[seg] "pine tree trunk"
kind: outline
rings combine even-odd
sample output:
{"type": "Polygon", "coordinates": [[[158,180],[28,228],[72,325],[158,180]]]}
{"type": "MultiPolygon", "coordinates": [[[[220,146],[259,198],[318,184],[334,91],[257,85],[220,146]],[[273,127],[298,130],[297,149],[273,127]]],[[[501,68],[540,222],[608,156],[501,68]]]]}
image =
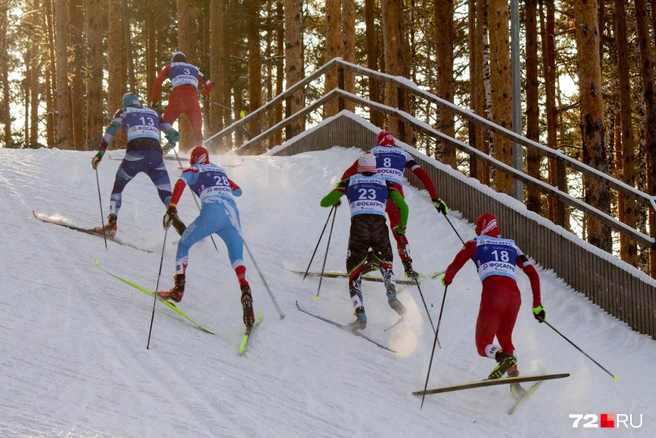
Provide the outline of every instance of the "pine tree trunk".
{"type": "Polygon", "coordinates": [[[103,90],[102,86],[103,68],[103,54],[102,45],[103,33],[102,20],[103,16],[102,9],[102,0],[87,0],[86,10],[87,8],[86,31],[87,45],[90,58],[88,65],[89,70],[86,82],[87,106],[87,140],[86,142],[87,150],[93,150],[97,148],[101,140],[103,125],[103,90]]]}
{"type": "MultiPolygon", "coordinates": [[[[302,0],[285,0],[284,6],[285,18],[285,68],[287,89],[298,82],[303,78],[303,68],[301,24],[302,0]]],[[[291,97],[287,99],[287,105],[286,109],[287,115],[291,115],[302,109],[303,105],[303,91],[298,91],[291,97]]],[[[295,122],[289,126],[288,125],[286,138],[288,139],[302,132],[301,122],[295,122]]]]}
{"type": "MultiPolygon", "coordinates": [[[[381,0],[382,8],[382,19],[385,62],[385,72],[393,76],[405,76],[405,53],[403,39],[403,2],[400,0],[381,0]]],[[[394,108],[400,108],[399,95],[397,87],[386,83],[385,100],[385,104],[394,108]]],[[[397,119],[393,117],[388,117],[388,123],[389,131],[402,141],[405,140],[405,133],[400,132],[404,129],[397,119]]]]}
{"type": "Polygon", "coordinates": [[[44,5],[47,22],[48,55],[49,59],[48,66],[46,73],[46,105],[47,109],[46,122],[46,139],[48,147],[56,147],[57,131],[56,98],[56,66],[54,36],[55,30],[53,5],[51,0],[45,0],[44,5]]]}
{"type": "MultiPolygon", "coordinates": [[[[32,59],[29,72],[30,90],[30,109],[29,113],[30,121],[30,129],[28,143],[28,147],[36,147],[39,141],[38,135],[39,133],[39,93],[40,89],[39,78],[41,77],[42,61],[38,39],[34,38],[31,44],[32,59]]],[[[43,16],[40,14],[34,14],[30,20],[35,30],[41,26],[43,16]]],[[[33,10],[39,10],[41,7],[39,0],[33,0],[33,10]]]]}
{"type": "Polygon", "coordinates": [[[56,146],[61,149],[71,149],[72,144],[71,121],[71,117],[70,110],[71,106],[70,93],[70,87],[68,79],[68,41],[69,23],[68,18],[67,1],[54,2],[55,43],[56,55],[56,99],[57,121],[57,133],[56,146]]]}
{"type": "MultiPolygon", "coordinates": [[[[262,104],[262,74],[261,70],[262,64],[260,48],[260,0],[250,0],[248,34],[248,55],[249,87],[248,97],[249,113],[251,113],[258,109],[262,104]]],[[[261,131],[260,126],[261,122],[258,117],[248,124],[248,131],[254,136],[258,135],[261,131]]],[[[262,143],[256,148],[255,153],[259,154],[267,150],[262,143]]]]}
{"type": "MultiPolygon", "coordinates": [[[[469,0],[468,4],[470,39],[469,37],[470,51],[470,106],[476,114],[484,117],[486,113],[484,79],[484,59],[483,55],[484,49],[484,36],[485,4],[484,0],[469,0]]],[[[482,128],[477,125],[474,129],[474,136],[475,142],[472,146],[487,154],[489,153],[489,149],[485,132],[482,128]]],[[[479,160],[476,167],[476,175],[471,175],[476,177],[482,184],[489,185],[489,167],[483,162],[479,160]]]]}
{"type": "MultiPolygon", "coordinates": [[[[11,126],[11,119],[9,103],[10,103],[10,95],[8,69],[8,63],[7,56],[0,56],[0,81],[2,85],[2,108],[0,108],[0,114],[2,114],[2,120],[4,124],[4,132],[3,139],[4,147],[12,147],[13,144],[11,126]]],[[[0,4],[0,53],[7,53],[7,35],[8,13],[8,6],[7,2],[0,4]]]]}
{"type": "Polygon", "coordinates": [[[85,75],[84,68],[86,64],[86,49],[84,45],[83,34],[85,25],[84,12],[84,0],[69,0],[70,31],[69,35],[71,48],[73,53],[73,60],[71,92],[72,138],[73,148],[77,150],[86,150],[86,127],[85,118],[87,101],[85,94],[85,75]]]}
{"type": "MultiPolygon", "coordinates": [[[[526,119],[527,129],[526,136],[530,139],[539,142],[539,97],[538,52],[537,17],[537,0],[526,0],[525,5],[526,59],[526,119]]],[[[540,154],[536,151],[529,150],[527,152],[527,170],[529,175],[540,180],[540,154]]],[[[538,189],[528,186],[527,208],[532,211],[540,213],[541,209],[541,204],[540,193],[538,189]]]]}
{"type": "MultiPolygon", "coordinates": [[[[618,157],[617,166],[623,181],[631,187],[635,187],[635,145],[632,120],[632,107],[630,73],[630,57],[628,51],[628,41],[624,0],[615,0],[615,21],[614,19],[616,42],[619,90],[621,132],[621,147],[617,148],[618,157]]],[[[620,194],[618,201],[618,207],[619,219],[630,227],[636,228],[636,202],[630,198],[626,198],[620,194]]],[[[635,266],[638,265],[636,242],[620,233],[620,253],[622,260],[635,266]]]]}
{"type": "MultiPolygon", "coordinates": [[[[376,8],[376,0],[365,0],[365,23],[366,45],[367,67],[372,70],[378,71],[378,31],[375,24],[376,8]]],[[[369,78],[368,83],[369,99],[374,102],[380,102],[379,82],[373,78],[369,78]]],[[[376,126],[381,126],[383,122],[383,118],[381,113],[372,110],[370,114],[370,122],[376,126]]]]}
{"type": "MultiPolygon", "coordinates": [[[[488,17],[490,40],[490,76],[492,107],[492,121],[497,124],[507,129],[512,129],[512,93],[510,77],[511,77],[509,34],[509,9],[507,0],[488,0],[488,17]]],[[[512,166],[512,143],[508,138],[494,135],[494,154],[495,158],[507,164],[512,166]]],[[[496,172],[496,187],[497,191],[512,195],[513,191],[513,178],[502,172],[496,172]]]]}
{"type": "MultiPolygon", "coordinates": [[[[197,0],[177,0],[178,34],[178,49],[186,54],[187,62],[193,64],[197,63],[196,54],[196,23],[195,19],[197,10],[197,0]]],[[[194,145],[194,139],[190,124],[186,115],[182,113],[178,119],[178,125],[181,136],[179,147],[181,152],[185,152],[191,149],[194,145]]]]}
{"type": "MultiPolygon", "coordinates": [[[[125,51],[122,0],[110,0],[108,3],[108,71],[108,103],[109,117],[113,116],[114,112],[122,107],[122,96],[127,90],[127,69],[125,51]]],[[[127,139],[123,130],[119,129],[112,140],[113,148],[125,148],[127,139]]]]}
{"type": "MultiPolygon", "coordinates": [[[[598,11],[596,2],[576,2],[575,12],[578,61],[579,89],[581,97],[581,130],[583,146],[583,162],[604,173],[608,171],[607,167],[601,70],[599,50],[599,44],[598,11]]],[[[610,193],[607,183],[584,177],[585,199],[588,204],[606,213],[610,212],[610,193]]],[[[611,240],[610,229],[599,221],[591,217],[586,218],[589,243],[607,251],[611,252],[611,240]]]]}
{"type": "MultiPolygon", "coordinates": [[[[645,0],[635,0],[638,43],[640,54],[642,81],[645,105],[646,127],[645,138],[646,142],[647,176],[647,192],[652,196],[656,195],[656,93],[654,85],[655,79],[653,68],[654,60],[649,32],[649,24],[648,13],[645,0]]],[[[656,277],[656,250],[650,250],[649,272],[652,277],[656,277]]],[[[649,220],[650,237],[656,237],[656,213],[650,209],[649,220]]]]}
{"type": "MultiPolygon", "coordinates": [[[[127,0],[123,0],[123,20],[125,48],[125,52],[127,68],[128,86],[126,87],[128,91],[136,93],[138,91],[136,83],[134,63],[134,57],[132,47],[132,39],[130,27],[131,8],[127,0]]],[[[144,99],[141,95],[140,98],[144,99]]]]}
{"type": "MultiPolygon", "coordinates": [[[[453,103],[453,95],[454,33],[453,29],[454,11],[454,5],[453,0],[434,0],[436,22],[441,24],[436,29],[437,88],[437,92],[438,96],[448,101],[453,103]]],[[[450,137],[455,138],[454,115],[451,111],[440,108],[439,114],[440,128],[441,132],[450,137]]],[[[454,146],[447,143],[442,143],[442,162],[455,168],[456,164],[456,151],[454,146]]]]}
{"type": "MultiPolygon", "coordinates": [[[[326,0],[325,8],[326,12],[326,46],[324,63],[336,57],[341,56],[341,0],[326,0]]],[[[333,69],[325,75],[325,93],[326,93],[338,87],[338,69],[333,69]]],[[[338,111],[338,99],[333,99],[324,105],[324,118],[334,116],[338,111]]]]}
{"type": "MultiPolygon", "coordinates": [[[[284,64],[282,56],[281,56],[284,52],[285,37],[284,34],[283,22],[280,22],[276,27],[276,32],[277,52],[278,56],[276,60],[276,95],[280,95],[283,91],[284,71],[284,64]]],[[[283,0],[276,0],[276,18],[284,21],[283,0]]],[[[274,122],[276,124],[282,120],[283,105],[277,105],[275,109],[274,122]]],[[[282,131],[280,130],[275,132],[272,140],[274,145],[282,145],[282,131]]]]}
{"type": "MultiPolygon", "coordinates": [[[[342,56],[346,62],[357,63],[355,50],[356,38],[355,23],[356,25],[356,9],[355,0],[342,0],[342,56]]],[[[345,91],[356,95],[355,84],[355,75],[349,71],[345,71],[344,76],[344,83],[345,91]]],[[[345,100],[345,109],[354,112],[355,110],[355,105],[352,101],[345,100]]]]}
{"type": "MultiPolygon", "coordinates": [[[[222,85],[223,79],[223,66],[227,62],[225,52],[226,12],[226,5],[224,0],[214,0],[210,4],[210,79],[214,81],[216,85],[212,92],[212,99],[223,105],[229,106],[229,102],[226,101],[225,94],[225,90],[222,85]]],[[[226,113],[225,109],[216,105],[211,105],[209,122],[210,126],[210,131],[214,133],[219,132],[225,127],[224,120],[226,113]]],[[[214,140],[214,152],[223,153],[227,152],[226,143],[224,139],[214,140]]]]}
{"type": "MultiPolygon", "coordinates": [[[[144,22],[145,38],[146,86],[147,93],[152,89],[154,80],[158,73],[157,70],[157,62],[156,49],[157,45],[156,38],[156,24],[155,20],[158,0],[146,0],[146,4],[148,13],[145,18],[144,22]]],[[[218,0],[212,2],[212,4],[220,1],[218,0]]],[[[150,95],[146,97],[150,100],[150,95]]]]}

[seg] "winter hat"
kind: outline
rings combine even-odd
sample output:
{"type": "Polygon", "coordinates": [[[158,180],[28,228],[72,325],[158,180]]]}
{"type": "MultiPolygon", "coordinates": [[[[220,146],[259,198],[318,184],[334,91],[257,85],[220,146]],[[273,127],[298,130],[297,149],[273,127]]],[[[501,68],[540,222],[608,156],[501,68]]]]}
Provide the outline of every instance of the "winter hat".
{"type": "Polygon", "coordinates": [[[485,235],[496,238],[500,237],[500,232],[498,226],[497,220],[495,216],[489,213],[485,213],[478,218],[476,226],[476,234],[479,236],[485,235]]]}
{"type": "Polygon", "coordinates": [[[190,165],[199,164],[210,164],[208,151],[202,146],[197,146],[192,149],[190,157],[190,165]]]}
{"type": "Polygon", "coordinates": [[[361,155],[358,161],[358,165],[357,172],[362,173],[368,172],[375,173],[377,172],[376,159],[374,155],[369,152],[366,152],[362,155],[361,155]]]}
{"type": "Polygon", "coordinates": [[[172,62],[186,62],[186,56],[183,52],[179,51],[178,51],[174,53],[172,58],[172,62]]]}
{"type": "Polygon", "coordinates": [[[377,146],[396,146],[395,141],[393,136],[390,132],[386,131],[382,131],[378,134],[377,141],[377,146]]]}
{"type": "Polygon", "coordinates": [[[122,98],[122,101],[123,107],[141,107],[141,104],[136,94],[132,93],[125,93],[122,98]]]}

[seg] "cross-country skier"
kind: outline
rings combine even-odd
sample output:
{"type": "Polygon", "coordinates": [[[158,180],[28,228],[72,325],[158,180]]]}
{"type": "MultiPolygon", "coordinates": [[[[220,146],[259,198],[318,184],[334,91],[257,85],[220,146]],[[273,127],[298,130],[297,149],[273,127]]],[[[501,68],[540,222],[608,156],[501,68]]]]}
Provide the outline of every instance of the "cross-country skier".
{"type": "Polygon", "coordinates": [[[365,153],[358,159],[357,174],[349,177],[339,183],[337,187],[321,200],[321,207],[339,205],[341,196],[346,195],[351,213],[351,223],[346,264],[347,271],[349,275],[349,291],[357,319],[351,324],[352,328],[359,330],[366,328],[367,318],[364,307],[361,287],[363,268],[367,261],[369,248],[373,249],[373,255],[383,277],[389,305],[401,316],[405,315],[406,309],[396,296],[395,282],[392,267],[393,256],[385,216],[385,206],[389,197],[397,205],[400,212],[399,223],[394,230],[395,234],[401,236],[405,233],[408,216],[408,207],[395,185],[377,173],[377,160],[373,154],[365,153]]]}
{"type": "MultiPolygon", "coordinates": [[[[482,292],[479,312],[476,327],[476,344],[479,355],[497,360],[498,364],[489,375],[489,379],[497,379],[507,372],[509,377],[519,376],[515,354],[515,348],[512,341],[512,334],[521,304],[521,295],[516,283],[515,272],[517,266],[524,270],[530,281],[533,297],[532,308],[534,316],[539,322],[545,320],[546,314],[541,302],[539,276],[531,262],[515,244],[513,240],[501,238],[497,220],[492,214],[486,213],[478,218],[476,228],[477,237],[466,242],[447,269],[442,279],[443,286],[450,285],[457,273],[469,259],[474,261],[482,283],[482,292]],[[500,345],[494,344],[495,335],[500,345]]],[[[525,391],[519,384],[515,383],[510,386],[514,397],[520,397],[525,391]]]]}
{"type": "MultiPolygon", "coordinates": [[[[379,175],[393,183],[399,194],[403,197],[402,181],[404,170],[409,169],[419,178],[428,192],[436,209],[446,215],[448,212],[448,208],[444,200],[440,199],[430,177],[416,162],[413,157],[402,148],[396,146],[394,136],[389,131],[381,131],[377,138],[377,146],[370,150],[375,155],[379,175]]],[[[413,269],[408,242],[406,235],[394,233],[399,255],[401,259],[407,277],[412,278],[418,275],[413,269]]],[[[393,231],[400,223],[400,215],[397,204],[388,199],[386,206],[386,212],[390,220],[390,227],[393,231]]],[[[341,180],[345,180],[357,172],[357,161],[343,173],[341,180]]]]}
{"type": "MultiPolygon", "coordinates": [[[[122,202],[122,193],[127,184],[140,172],[146,173],[156,187],[161,200],[167,208],[172,195],[170,180],[163,159],[159,135],[160,130],[165,133],[170,143],[175,144],[180,138],[179,133],[165,120],[153,110],[142,106],[135,94],[131,93],[125,93],[122,99],[123,107],[116,112],[112,121],[106,130],[101,144],[96,155],[92,158],[92,168],[96,169],[103,157],[117,130],[121,128],[126,132],[128,140],[126,154],[116,174],[110,200],[110,212],[107,226],[93,228],[97,233],[107,232],[109,236],[114,237],[117,231],[117,218],[122,202]]],[[[185,225],[176,217],[173,221],[174,226],[179,234],[184,233],[185,225]]]]}
{"type": "Polygon", "coordinates": [[[240,285],[244,324],[249,328],[253,326],[255,318],[252,302],[251,290],[246,275],[246,268],[243,262],[243,242],[239,214],[234,198],[242,195],[242,189],[228,178],[225,169],[210,163],[208,151],[203,146],[197,146],[191,150],[190,161],[191,167],[185,169],[175,185],[171,202],[164,218],[164,225],[167,229],[176,216],[177,204],[187,184],[200,199],[202,206],[199,216],[190,224],[177,246],[175,286],[167,291],[160,291],[159,295],[166,299],[178,302],[182,299],[185,287],[185,279],[188,262],[188,254],[191,247],[200,240],[215,233],[223,240],[228,250],[228,255],[240,285]]]}
{"type": "Polygon", "coordinates": [[[198,84],[205,86],[199,96],[203,99],[212,91],[214,84],[200,72],[198,67],[186,62],[186,57],[184,53],[178,51],[173,54],[172,61],[163,68],[155,80],[153,86],[151,98],[151,107],[157,108],[159,104],[161,85],[167,78],[171,80],[172,90],[168,104],[162,117],[171,123],[175,122],[182,113],[186,114],[190,122],[194,137],[194,146],[203,146],[202,119],[199,101],[198,84]]]}

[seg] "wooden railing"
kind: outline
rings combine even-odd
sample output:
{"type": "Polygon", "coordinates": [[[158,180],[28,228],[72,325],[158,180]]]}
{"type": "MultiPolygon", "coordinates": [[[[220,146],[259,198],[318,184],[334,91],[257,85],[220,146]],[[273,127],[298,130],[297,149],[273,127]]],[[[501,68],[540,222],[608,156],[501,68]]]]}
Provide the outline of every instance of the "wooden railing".
{"type": "MultiPolygon", "coordinates": [[[[278,132],[305,118],[310,114],[321,109],[328,101],[338,99],[340,111],[344,108],[347,101],[362,109],[379,112],[403,121],[415,130],[429,137],[449,144],[470,156],[469,174],[473,177],[479,161],[494,168],[499,172],[510,176],[556,200],[555,224],[565,227],[565,205],[570,207],[598,220],[612,229],[641,245],[651,249],[652,263],[656,263],[654,253],[656,230],[650,230],[650,236],[624,223],[617,217],[602,211],[567,193],[565,169],[569,168],[586,177],[601,181],[620,194],[646,206],[650,214],[656,214],[656,200],[651,196],[577,160],[549,147],[528,139],[493,123],[469,110],[461,108],[429,92],[422,90],[406,80],[375,71],[335,58],[255,111],[207,139],[206,143],[232,136],[235,132],[280,106],[284,104],[289,108],[289,99],[296,93],[317,82],[333,69],[338,69],[339,87],[330,91],[294,114],[290,114],[283,120],[255,135],[249,140],[235,149],[235,153],[245,153],[268,139],[278,132]],[[406,99],[399,99],[399,108],[393,108],[344,91],[344,74],[345,70],[376,81],[395,85],[400,97],[407,94],[431,103],[458,116],[467,123],[506,138],[530,151],[536,152],[554,161],[557,172],[557,187],[545,182],[494,158],[459,140],[447,136],[427,123],[417,119],[406,111],[406,99]]],[[[401,132],[398,137],[403,141],[405,133],[401,132]]]]}

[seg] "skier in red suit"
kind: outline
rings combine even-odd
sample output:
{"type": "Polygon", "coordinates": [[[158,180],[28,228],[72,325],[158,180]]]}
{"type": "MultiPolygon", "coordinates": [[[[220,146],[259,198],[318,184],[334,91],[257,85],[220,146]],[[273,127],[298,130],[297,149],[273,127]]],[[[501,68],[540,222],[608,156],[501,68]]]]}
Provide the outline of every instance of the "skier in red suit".
{"type": "MultiPolygon", "coordinates": [[[[449,212],[445,202],[439,198],[430,176],[419,166],[411,155],[402,148],[396,146],[393,135],[387,131],[382,131],[378,134],[376,147],[372,148],[371,152],[376,158],[378,174],[391,182],[400,194],[404,197],[402,186],[403,182],[403,173],[406,168],[419,178],[428,192],[436,209],[445,215],[449,212]]],[[[397,246],[399,255],[403,264],[406,276],[410,278],[419,275],[413,270],[407,236],[393,233],[397,246]]],[[[390,227],[393,231],[400,224],[400,212],[394,201],[388,200],[386,206],[386,213],[390,220],[390,227]]],[[[357,173],[358,159],[342,174],[341,181],[346,180],[357,173]]],[[[371,268],[377,269],[376,264],[370,264],[371,268]]]]}
{"type": "Polygon", "coordinates": [[[186,114],[190,122],[194,137],[194,146],[203,146],[202,119],[199,101],[198,89],[199,83],[204,87],[200,95],[204,99],[213,89],[214,84],[200,72],[199,68],[186,62],[186,55],[181,52],[175,52],[171,62],[164,67],[154,81],[151,98],[151,108],[156,109],[159,105],[161,85],[167,78],[171,80],[172,90],[167,106],[162,117],[171,124],[175,122],[182,113],[186,114]]]}
{"type": "MultiPolygon", "coordinates": [[[[501,378],[506,371],[509,377],[519,376],[512,338],[512,334],[521,302],[521,296],[515,278],[516,267],[522,268],[529,278],[533,297],[533,316],[540,322],[544,321],[546,314],[541,302],[539,277],[533,265],[511,239],[501,239],[496,217],[486,212],[477,219],[476,233],[478,237],[466,242],[446,271],[442,279],[443,286],[450,285],[457,273],[468,260],[474,260],[483,285],[479,312],[476,327],[476,344],[479,355],[495,359],[498,363],[489,376],[490,379],[501,378]],[[493,343],[496,336],[500,346],[493,343]]],[[[515,382],[510,388],[515,398],[523,395],[524,389],[515,382]]]]}

